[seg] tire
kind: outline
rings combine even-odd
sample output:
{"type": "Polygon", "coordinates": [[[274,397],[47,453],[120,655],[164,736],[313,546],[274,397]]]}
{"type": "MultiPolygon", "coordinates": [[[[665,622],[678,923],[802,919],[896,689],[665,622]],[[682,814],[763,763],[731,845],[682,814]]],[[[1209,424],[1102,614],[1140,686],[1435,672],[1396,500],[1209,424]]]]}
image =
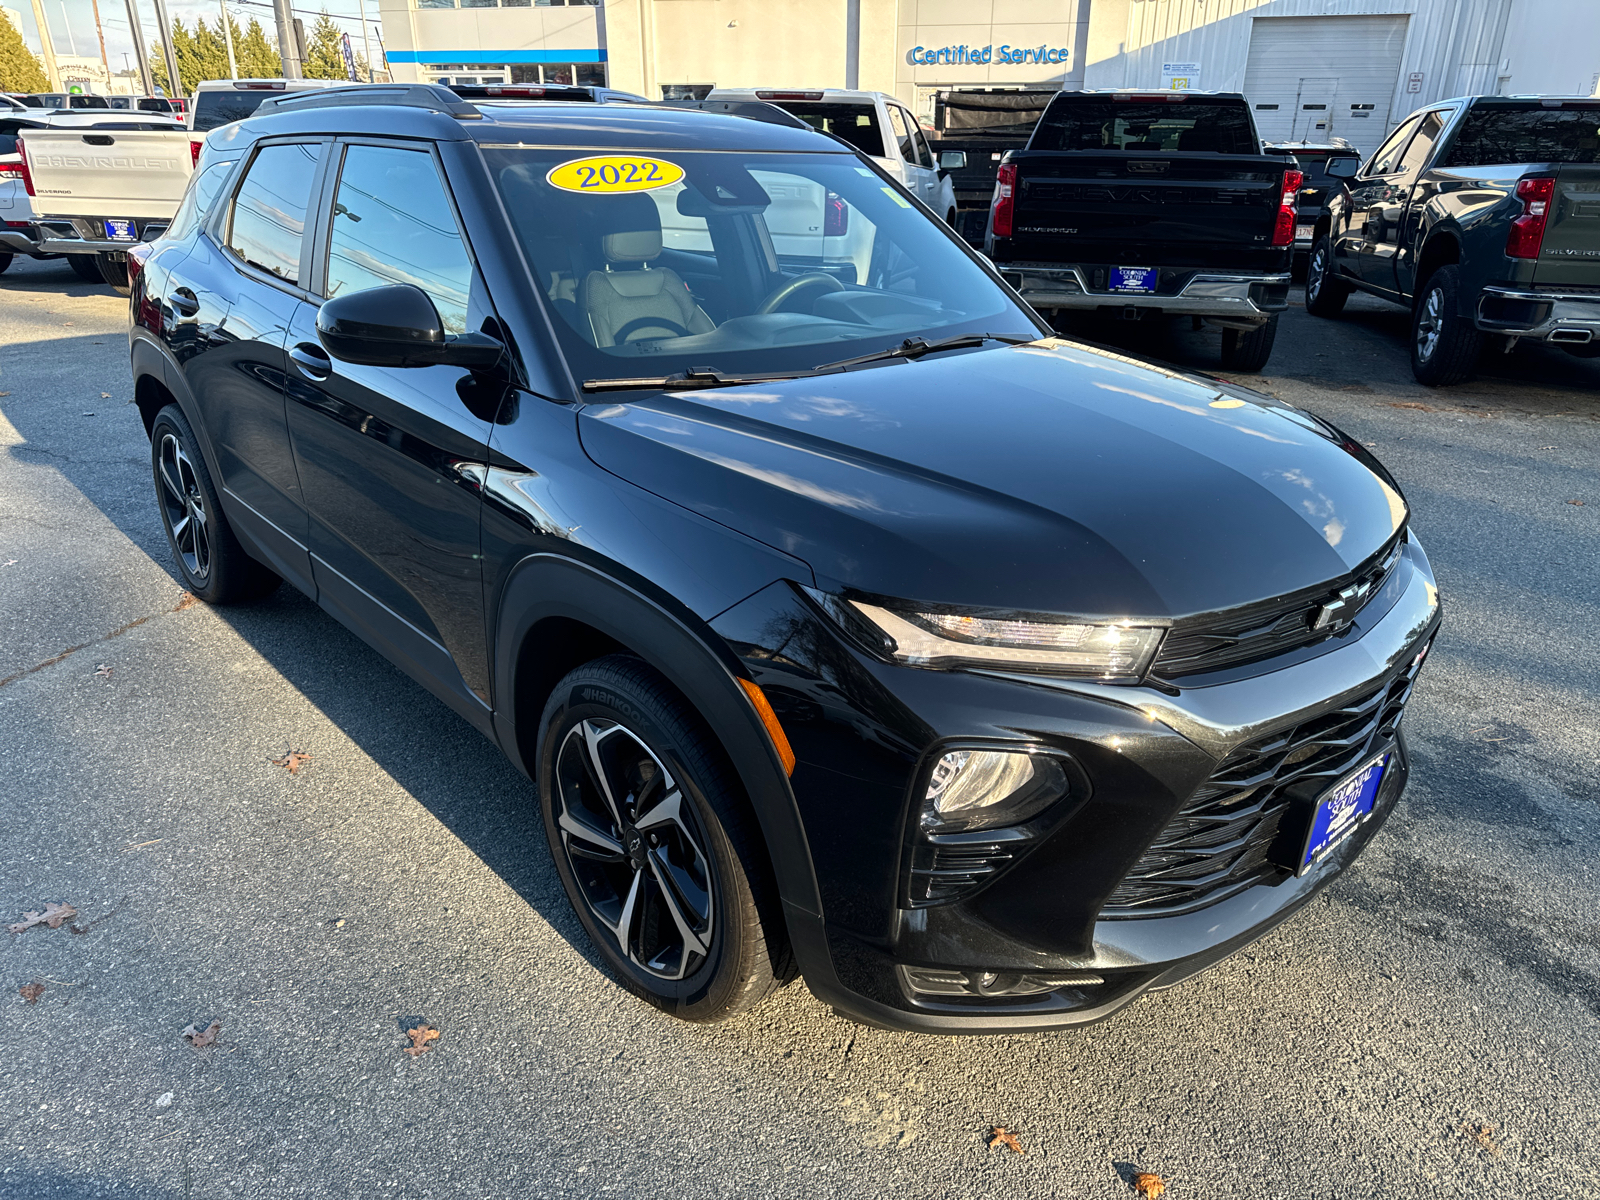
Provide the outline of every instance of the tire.
{"type": "Polygon", "coordinates": [[[0,274],[3,274],[9,267],[13,259],[13,254],[9,252],[0,252],[0,274]]]}
{"type": "Polygon", "coordinates": [[[1333,249],[1331,239],[1326,234],[1314,244],[1306,267],[1305,310],[1312,315],[1322,317],[1336,317],[1341,313],[1351,292],[1349,285],[1338,279],[1333,268],[1333,249]]]}
{"type": "Polygon", "coordinates": [[[1271,354],[1275,339],[1280,314],[1273,313],[1264,324],[1247,333],[1233,329],[1224,329],[1222,337],[1222,364],[1227,369],[1248,373],[1257,373],[1265,366],[1271,354]]]}
{"type": "Polygon", "coordinates": [[[1459,268],[1448,264],[1434,272],[1419,291],[1414,304],[1411,345],[1411,363],[1415,379],[1427,386],[1446,386],[1462,382],[1471,376],[1482,347],[1481,334],[1470,320],[1459,315],[1459,268]]]}
{"type": "Polygon", "coordinates": [[[101,253],[96,255],[98,270],[101,279],[120,295],[127,296],[131,294],[126,262],[113,260],[109,254],[101,253]]]}
{"type": "Polygon", "coordinates": [[[66,255],[66,257],[76,275],[83,281],[94,283],[108,282],[102,271],[97,255],[81,254],[66,255]]]}
{"type": "Polygon", "coordinates": [[[591,941],[622,986],[653,1005],[686,1021],[710,1022],[728,1019],[757,1005],[790,976],[792,965],[763,842],[745,797],[711,732],[662,675],[631,655],[616,654],[580,666],[560,681],[546,706],[539,726],[536,777],[546,835],[566,894],[591,941]],[[615,805],[596,781],[604,774],[615,805]]]}
{"type": "Polygon", "coordinates": [[[280,577],[248,555],[233,533],[219,504],[217,493],[189,423],[176,405],[167,405],[157,415],[151,427],[152,472],[160,514],[182,581],[194,596],[211,604],[228,604],[252,600],[271,592],[281,583],[280,577]]]}
{"type": "Polygon", "coordinates": [[[952,230],[957,229],[958,214],[956,209],[952,208],[948,212],[945,218],[945,222],[952,230]]]}

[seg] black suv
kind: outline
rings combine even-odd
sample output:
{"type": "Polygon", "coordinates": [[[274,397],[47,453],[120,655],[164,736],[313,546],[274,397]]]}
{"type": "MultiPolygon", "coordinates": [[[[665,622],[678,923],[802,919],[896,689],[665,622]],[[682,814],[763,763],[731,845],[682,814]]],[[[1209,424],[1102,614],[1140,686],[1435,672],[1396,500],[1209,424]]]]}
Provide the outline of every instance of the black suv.
{"type": "Polygon", "coordinates": [[[1435,585],[1395,482],[1365,450],[1314,417],[1235,387],[1060,341],[951,230],[845,144],[809,130],[657,105],[467,102],[439,88],[415,86],[298,93],[212,134],[168,236],[131,252],[135,396],[151,438],[156,496],[184,581],[209,603],[243,602],[288,579],[455,709],[534,780],[550,849],[581,922],[623,985],[677,1016],[707,1021],[741,1011],[799,973],[821,999],[856,1019],[902,1029],[974,1033],[1089,1022],[1219,960],[1281,921],[1348,865],[1394,805],[1409,770],[1399,719],[1439,620],[1435,585]]]}

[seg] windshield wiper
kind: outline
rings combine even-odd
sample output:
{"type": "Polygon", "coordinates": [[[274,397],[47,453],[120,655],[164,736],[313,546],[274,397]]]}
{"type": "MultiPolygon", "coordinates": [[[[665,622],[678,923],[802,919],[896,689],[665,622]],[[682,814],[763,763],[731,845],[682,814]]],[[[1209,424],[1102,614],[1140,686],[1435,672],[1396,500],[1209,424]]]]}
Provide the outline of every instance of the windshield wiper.
{"type": "Polygon", "coordinates": [[[585,392],[620,390],[693,390],[783,381],[824,372],[809,370],[747,375],[725,375],[712,367],[692,367],[685,371],[665,376],[649,377],[584,380],[581,386],[585,392]]]}
{"type": "Polygon", "coordinates": [[[979,346],[989,341],[996,341],[1011,345],[1023,345],[1038,341],[1038,336],[1024,336],[984,333],[959,335],[931,342],[921,337],[908,338],[894,348],[822,365],[814,368],[814,372],[841,370],[868,363],[898,359],[914,360],[935,352],[979,346]]]}

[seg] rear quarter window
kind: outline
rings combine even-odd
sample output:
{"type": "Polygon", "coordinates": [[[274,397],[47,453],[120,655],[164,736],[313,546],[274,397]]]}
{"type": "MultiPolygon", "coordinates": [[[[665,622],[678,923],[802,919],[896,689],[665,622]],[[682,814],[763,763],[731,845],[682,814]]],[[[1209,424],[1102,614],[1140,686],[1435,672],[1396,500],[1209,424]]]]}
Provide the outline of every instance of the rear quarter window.
{"type": "Polygon", "coordinates": [[[1188,151],[1254,155],[1262,153],[1246,106],[1241,102],[1207,102],[1190,99],[1180,102],[1140,102],[1095,98],[1074,99],[1054,101],[1045,111],[1028,146],[1030,150],[1061,151],[1118,151],[1151,152],[1188,151]]]}
{"type": "Polygon", "coordinates": [[[1526,163],[1560,163],[1593,164],[1600,160],[1600,105],[1554,109],[1541,106],[1519,108],[1496,106],[1476,108],[1468,112],[1441,166],[1466,167],[1526,163]]]}
{"type": "Polygon", "coordinates": [[[282,92],[263,90],[224,90],[202,92],[195,100],[194,117],[192,128],[198,132],[203,132],[250,117],[265,99],[282,92]]]}

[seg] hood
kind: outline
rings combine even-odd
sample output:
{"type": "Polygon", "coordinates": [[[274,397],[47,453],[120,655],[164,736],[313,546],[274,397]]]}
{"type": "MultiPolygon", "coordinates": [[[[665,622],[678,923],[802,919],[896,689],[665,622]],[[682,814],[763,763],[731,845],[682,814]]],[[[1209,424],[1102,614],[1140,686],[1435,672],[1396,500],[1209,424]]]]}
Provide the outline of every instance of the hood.
{"type": "Polygon", "coordinates": [[[822,586],[928,603],[1106,617],[1181,617],[1253,602],[1334,580],[1372,556],[1405,521],[1405,502],[1374,460],[1309,415],[1262,397],[1052,338],[1032,345],[941,356],[828,376],[587,406],[578,420],[584,448],[600,466],[628,481],[806,561],[822,586]]]}

